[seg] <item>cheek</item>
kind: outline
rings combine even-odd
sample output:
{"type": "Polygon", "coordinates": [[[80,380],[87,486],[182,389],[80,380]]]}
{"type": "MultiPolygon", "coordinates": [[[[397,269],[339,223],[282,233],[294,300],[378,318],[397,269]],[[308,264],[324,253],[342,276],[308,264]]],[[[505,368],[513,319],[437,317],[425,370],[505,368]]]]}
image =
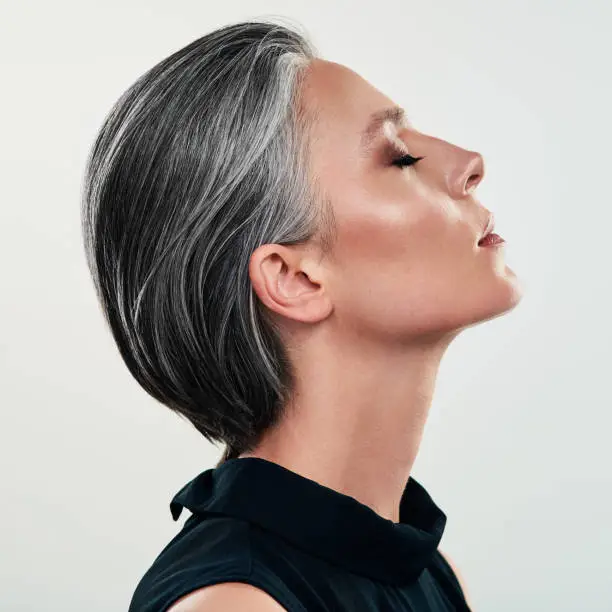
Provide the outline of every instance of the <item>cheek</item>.
{"type": "Polygon", "coordinates": [[[448,234],[461,220],[461,210],[452,199],[433,189],[410,169],[382,172],[378,169],[373,173],[361,177],[355,176],[348,180],[343,175],[341,188],[337,193],[342,194],[337,211],[338,225],[342,228],[347,252],[352,251],[352,257],[368,259],[373,262],[392,260],[402,261],[406,256],[422,254],[430,250],[432,245],[448,239],[448,234]]]}
{"type": "Polygon", "coordinates": [[[453,221],[454,215],[443,205],[415,197],[402,203],[388,201],[377,203],[371,200],[353,207],[349,214],[340,215],[337,253],[338,277],[336,287],[339,292],[337,304],[343,315],[360,322],[360,328],[373,326],[380,331],[386,327],[389,334],[401,333],[408,323],[413,332],[430,328],[443,313],[437,313],[442,302],[451,303],[450,295],[457,290],[459,271],[466,268],[458,260],[472,255],[466,247],[465,236],[453,221]]]}
{"type": "Polygon", "coordinates": [[[379,198],[371,198],[356,200],[336,217],[339,229],[338,254],[346,267],[377,270],[390,268],[414,270],[416,261],[434,263],[436,259],[448,257],[448,249],[441,248],[452,239],[454,226],[451,215],[441,205],[419,197],[405,197],[402,201],[379,198]]]}

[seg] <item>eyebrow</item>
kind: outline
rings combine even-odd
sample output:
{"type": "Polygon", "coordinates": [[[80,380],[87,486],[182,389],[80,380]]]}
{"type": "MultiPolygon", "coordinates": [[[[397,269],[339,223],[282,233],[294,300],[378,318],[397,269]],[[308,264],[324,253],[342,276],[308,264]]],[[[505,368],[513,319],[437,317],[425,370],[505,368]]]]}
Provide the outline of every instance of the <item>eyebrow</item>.
{"type": "Polygon", "coordinates": [[[409,125],[404,109],[400,107],[390,107],[372,113],[365,128],[361,134],[361,148],[366,156],[371,150],[372,146],[382,127],[386,121],[390,121],[398,127],[407,126],[409,125]]]}

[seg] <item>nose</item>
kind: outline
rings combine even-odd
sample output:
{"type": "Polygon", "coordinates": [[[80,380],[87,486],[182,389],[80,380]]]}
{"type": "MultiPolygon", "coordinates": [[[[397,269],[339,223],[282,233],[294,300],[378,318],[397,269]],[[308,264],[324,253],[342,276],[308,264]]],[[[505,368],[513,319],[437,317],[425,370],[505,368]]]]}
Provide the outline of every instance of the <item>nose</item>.
{"type": "Polygon", "coordinates": [[[469,151],[464,151],[457,166],[456,170],[451,177],[449,188],[454,197],[458,198],[462,198],[472,193],[483,179],[485,170],[483,157],[480,153],[469,151]]]}

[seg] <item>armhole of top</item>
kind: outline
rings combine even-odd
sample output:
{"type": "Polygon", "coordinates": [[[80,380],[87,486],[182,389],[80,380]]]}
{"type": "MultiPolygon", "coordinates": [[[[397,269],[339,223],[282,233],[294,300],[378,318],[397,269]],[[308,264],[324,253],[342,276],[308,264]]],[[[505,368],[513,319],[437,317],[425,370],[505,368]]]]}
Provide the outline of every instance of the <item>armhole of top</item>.
{"type": "Polygon", "coordinates": [[[217,578],[207,578],[200,583],[194,583],[184,592],[178,591],[173,595],[171,600],[167,602],[160,612],[166,612],[180,599],[200,589],[217,584],[238,582],[248,584],[256,587],[264,591],[281,605],[289,612],[307,612],[305,608],[293,597],[287,597],[286,594],[275,588],[269,581],[263,580],[250,574],[238,574],[236,575],[224,575],[217,578]]]}
{"type": "Polygon", "coordinates": [[[289,612],[308,612],[295,596],[291,594],[287,588],[282,589],[280,579],[268,578],[268,572],[254,574],[254,562],[251,541],[251,529],[247,525],[247,539],[249,547],[249,563],[246,572],[242,572],[214,577],[206,577],[200,582],[196,580],[185,590],[178,589],[160,612],[165,612],[181,598],[204,587],[229,582],[239,582],[254,586],[264,591],[281,605],[289,612]]]}
{"type": "Polygon", "coordinates": [[[429,571],[440,584],[443,589],[446,584],[445,595],[449,598],[457,611],[464,610],[472,612],[460,583],[454,571],[448,562],[438,550],[436,553],[434,562],[428,566],[429,571]],[[440,564],[436,563],[436,560],[440,560],[440,564]]]}
{"type": "Polygon", "coordinates": [[[438,555],[445,572],[454,585],[465,599],[465,594],[455,572],[446,559],[443,554],[437,551],[438,555]]]}

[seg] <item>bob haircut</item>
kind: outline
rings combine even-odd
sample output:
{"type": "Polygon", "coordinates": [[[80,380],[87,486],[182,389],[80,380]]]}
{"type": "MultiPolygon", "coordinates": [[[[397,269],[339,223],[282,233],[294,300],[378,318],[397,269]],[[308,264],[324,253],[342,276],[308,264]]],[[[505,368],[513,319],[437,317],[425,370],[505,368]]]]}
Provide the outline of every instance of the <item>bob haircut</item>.
{"type": "Polygon", "coordinates": [[[309,130],[317,112],[306,112],[299,102],[300,83],[315,50],[303,34],[287,26],[263,21],[231,23],[196,40],[152,67],[122,94],[106,116],[89,152],[82,185],[81,216],[85,254],[101,309],[125,364],[138,383],[154,398],[192,423],[209,441],[225,443],[225,451],[217,466],[253,448],[267,429],[277,423],[294,386],[294,374],[278,328],[252,288],[248,271],[250,256],[258,246],[269,243],[289,245],[315,240],[324,256],[332,247],[336,227],[331,206],[308,166],[309,130]]]}

